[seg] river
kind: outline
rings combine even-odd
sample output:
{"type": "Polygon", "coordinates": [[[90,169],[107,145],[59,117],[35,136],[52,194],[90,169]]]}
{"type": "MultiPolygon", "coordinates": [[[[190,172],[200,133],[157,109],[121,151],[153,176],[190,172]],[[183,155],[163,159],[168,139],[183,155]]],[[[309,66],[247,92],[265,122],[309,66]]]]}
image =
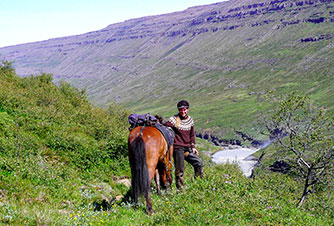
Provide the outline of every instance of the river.
{"type": "Polygon", "coordinates": [[[237,163],[243,172],[245,176],[249,177],[256,162],[257,162],[251,155],[259,150],[260,149],[239,147],[240,148],[234,148],[224,149],[220,151],[219,151],[212,155],[212,161],[219,164],[224,163],[237,163]]]}

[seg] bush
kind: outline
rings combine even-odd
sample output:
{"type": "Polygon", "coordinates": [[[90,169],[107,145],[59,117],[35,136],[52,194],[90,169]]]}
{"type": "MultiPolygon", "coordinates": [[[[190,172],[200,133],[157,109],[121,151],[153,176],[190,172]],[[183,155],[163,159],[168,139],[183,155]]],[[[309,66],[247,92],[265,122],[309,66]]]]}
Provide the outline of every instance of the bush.
{"type": "Polygon", "coordinates": [[[270,135],[277,145],[277,155],[279,159],[287,162],[290,166],[297,178],[301,180],[304,185],[301,198],[297,206],[301,206],[308,195],[317,191],[322,190],[333,182],[334,176],[334,115],[314,106],[307,97],[292,93],[286,96],[282,96],[277,99],[278,103],[271,116],[266,121],[266,126],[270,135]]]}

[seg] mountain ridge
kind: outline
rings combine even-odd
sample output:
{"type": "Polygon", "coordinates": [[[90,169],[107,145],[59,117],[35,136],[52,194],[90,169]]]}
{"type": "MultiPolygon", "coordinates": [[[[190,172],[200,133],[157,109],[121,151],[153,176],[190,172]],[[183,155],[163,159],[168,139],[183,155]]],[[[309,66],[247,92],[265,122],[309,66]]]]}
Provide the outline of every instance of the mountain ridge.
{"type": "Polygon", "coordinates": [[[274,0],[270,1],[260,0],[241,1],[237,0],[189,8],[183,11],[132,19],[120,23],[112,24],[103,29],[79,35],[60,38],[14,47],[0,48],[0,54],[6,59],[14,62],[17,73],[22,76],[44,72],[52,73],[55,81],[65,80],[79,88],[86,88],[88,96],[93,103],[104,106],[111,102],[118,102],[139,112],[151,112],[167,115],[173,114],[175,103],[181,98],[188,98],[193,104],[192,112],[198,119],[199,129],[213,131],[231,131],[235,129],[256,134],[260,132],[255,118],[269,109],[261,101],[261,95],[272,89],[282,94],[294,90],[310,95],[314,100],[331,109],[333,105],[331,88],[334,65],[330,59],[333,55],[334,25],[334,0],[274,0]]]}

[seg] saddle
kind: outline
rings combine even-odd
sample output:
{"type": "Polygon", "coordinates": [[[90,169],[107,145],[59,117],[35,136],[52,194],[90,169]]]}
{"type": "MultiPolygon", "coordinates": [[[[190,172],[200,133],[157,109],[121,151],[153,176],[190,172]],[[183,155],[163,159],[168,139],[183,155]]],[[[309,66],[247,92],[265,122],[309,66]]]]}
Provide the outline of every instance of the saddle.
{"type": "Polygon", "coordinates": [[[158,119],[154,116],[153,116],[149,113],[140,115],[133,113],[135,114],[131,114],[128,118],[130,125],[129,129],[130,131],[136,127],[141,126],[149,126],[157,128],[161,133],[167,142],[168,148],[169,151],[172,144],[173,146],[175,134],[173,130],[169,127],[165,126],[158,122],[158,119]]]}

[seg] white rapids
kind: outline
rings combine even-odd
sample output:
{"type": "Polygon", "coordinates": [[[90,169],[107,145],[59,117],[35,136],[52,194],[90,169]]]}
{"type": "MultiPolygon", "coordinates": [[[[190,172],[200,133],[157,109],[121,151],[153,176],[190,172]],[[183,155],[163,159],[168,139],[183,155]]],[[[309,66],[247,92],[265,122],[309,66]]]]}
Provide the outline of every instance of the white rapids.
{"type": "Polygon", "coordinates": [[[240,147],[241,148],[229,149],[224,149],[220,151],[219,151],[212,155],[212,161],[218,164],[231,163],[237,163],[243,172],[245,176],[249,177],[251,175],[253,167],[257,161],[254,160],[254,158],[251,158],[251,155],[259,150],[259,149],[246,148],[240,147]]]}

